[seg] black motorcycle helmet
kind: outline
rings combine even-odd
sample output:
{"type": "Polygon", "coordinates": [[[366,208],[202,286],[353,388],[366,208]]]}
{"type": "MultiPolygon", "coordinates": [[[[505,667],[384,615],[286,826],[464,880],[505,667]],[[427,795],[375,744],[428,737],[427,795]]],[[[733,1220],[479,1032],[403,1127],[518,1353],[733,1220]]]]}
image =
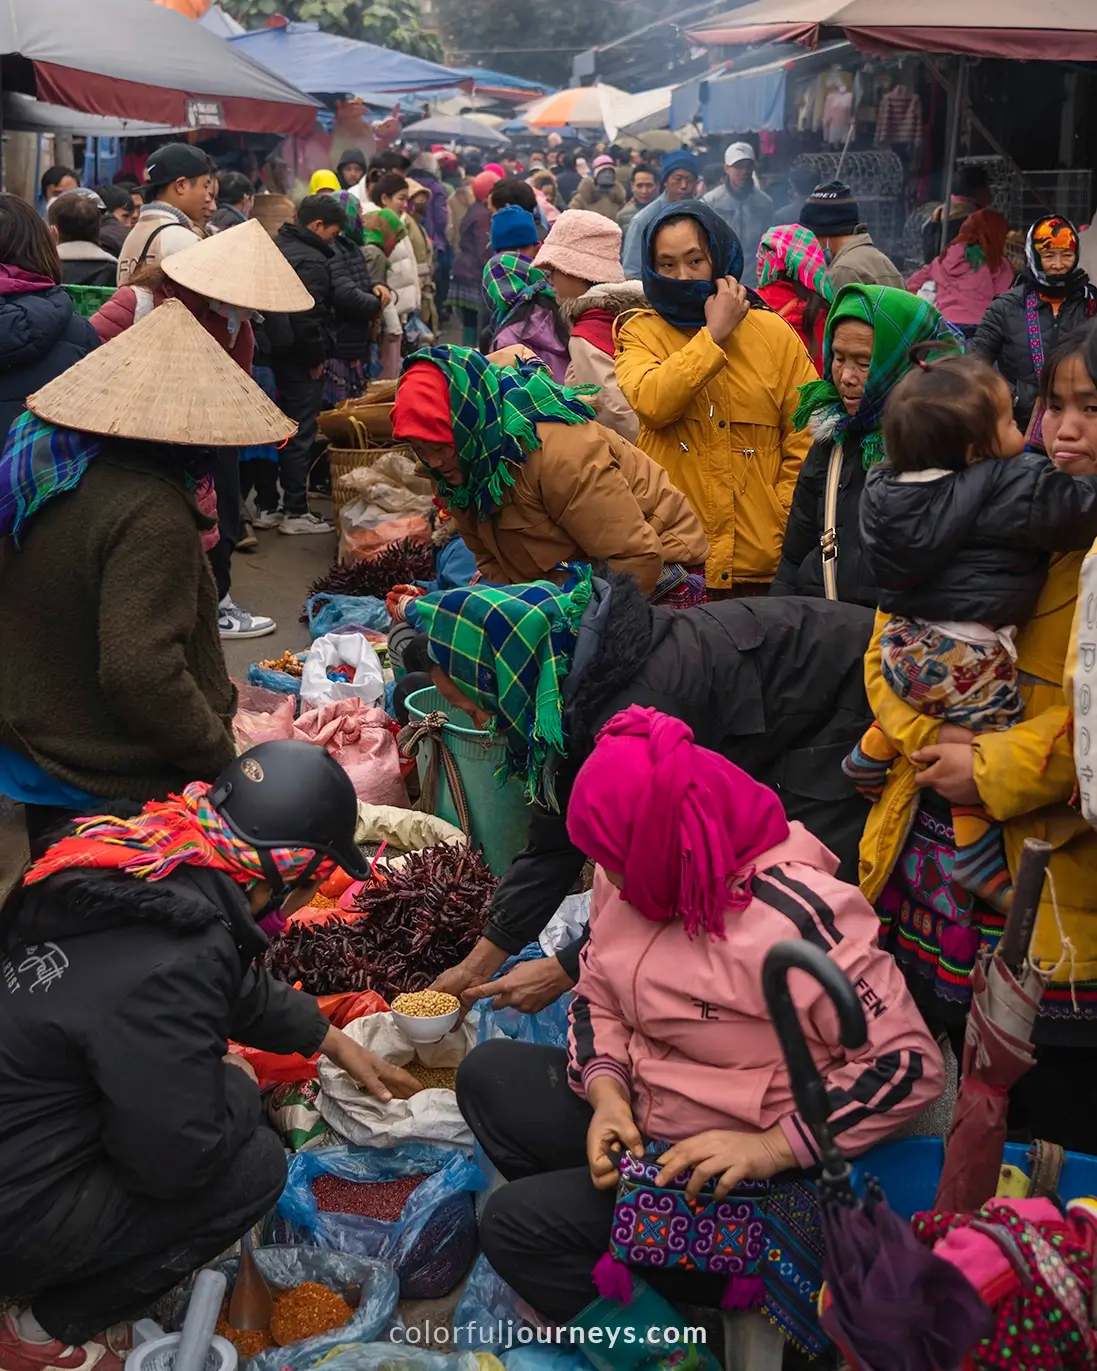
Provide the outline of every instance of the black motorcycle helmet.
{"type": "Polygon", "coordinates": [[[235,835],[259,851],[265,872],[278,898],[287,886],[269,854],[271,849],[289,847],[313,850],[317,858],[294,883],[300,885],[308,882],[326,855],[355,879],[366,879],[370,870],[353,839],[357,820],[357,796],[347,772],[320,746],[300,741],[270,741],[248,750],[223,771],[208,794],[209,802],[235,835]]]}

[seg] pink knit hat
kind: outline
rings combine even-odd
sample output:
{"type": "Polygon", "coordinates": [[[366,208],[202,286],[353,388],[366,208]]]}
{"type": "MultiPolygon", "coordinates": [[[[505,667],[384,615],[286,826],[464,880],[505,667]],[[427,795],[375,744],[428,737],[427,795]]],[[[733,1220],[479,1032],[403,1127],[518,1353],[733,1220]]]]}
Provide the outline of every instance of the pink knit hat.
{"type": "Polygon", "coordinates": [[[567,274],[592,283],[620,283],[626,279],[621,265],[622,230],[615,222],[598,213],[584,210],[566,210],[555,222],[537,254],[536,265],[543,270],[555,268],[567,274]]]}

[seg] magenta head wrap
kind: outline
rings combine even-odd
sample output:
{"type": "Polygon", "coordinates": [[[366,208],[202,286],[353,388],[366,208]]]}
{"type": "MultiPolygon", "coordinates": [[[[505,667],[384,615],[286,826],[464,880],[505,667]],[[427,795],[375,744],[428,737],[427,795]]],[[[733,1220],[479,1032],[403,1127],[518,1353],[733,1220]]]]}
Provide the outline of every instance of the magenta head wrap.
{"type": "Polygon", "coordinates": [[[646,918],[660,923],[681,917],[691,938],[700,930],[722,938],[725,909],[744,909],[752,899],[749,887],[755,857],[787,839],[790,829],[778,796],[719,754],[695,745],[688,725],[649,708],[631,707],[612,718],[599,735],[595,749],[579,771],[567,808],[568,833],[575,845],[605,869],[623,875],[622,897],[646,918]]]}

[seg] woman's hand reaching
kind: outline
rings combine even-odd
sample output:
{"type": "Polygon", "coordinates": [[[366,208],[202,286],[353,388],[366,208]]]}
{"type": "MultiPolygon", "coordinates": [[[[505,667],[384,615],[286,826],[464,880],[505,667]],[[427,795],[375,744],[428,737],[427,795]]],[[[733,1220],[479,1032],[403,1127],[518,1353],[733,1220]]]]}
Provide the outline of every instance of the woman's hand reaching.
{"type": "Polygon", "coordinates": [[[588,1099],[594,1109],[594,1115],[588,1127],[587,1142],[587,1154],[592,1182],[597,1189],[614,1189],[618,1181],[618,1170],[610,1154],[611,1150],[625,1150],[638,1157],[644,1150],[643,1140],[633,1118],[630,1101],[619,1081],[608,1075],[591,1080],[587,1091],[588,1099]]]}
{"type": "Polygon", "coordinates": [[[779,1124],[765,1133],[751,1134],[720,1130],[710,1130],[676,1144],[659,1158],[662,1168],[655,1183],[664,1187],[676,1176],[687,1170],[693,1171],[685,1193],[694,1200],[704,1184],[717,1175],[719,1179],[714,1198],[722,1198],[744,1180],[763,1180],[798,1164],[779,1124]]]}

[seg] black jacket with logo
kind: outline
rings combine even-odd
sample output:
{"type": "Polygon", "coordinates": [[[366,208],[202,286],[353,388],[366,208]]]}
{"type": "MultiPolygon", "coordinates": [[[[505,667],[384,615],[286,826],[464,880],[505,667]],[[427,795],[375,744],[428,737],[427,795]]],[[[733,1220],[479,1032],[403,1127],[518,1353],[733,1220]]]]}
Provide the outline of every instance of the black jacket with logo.
{"type": "Polygon", "coordinates": [[[198,1190],[222,1173],[261,1122],[260,1092],[246,1073],[222,1061],[229,1038],[273,1052],[316,1052],[328,1026],[313,998],[276,981],[254,964],[267,945],[239,886],[222,873],[186,866],[161,882],[148,882],[124,874],[83,869],[60,873],[11,897],[4,912],[0,970],[0,1210],[5,1216],[0,1243],[46,1214],[61,1188],[107,1163],[116,1170],[120,1185],[141,1195],[170,1200],[198,1190]]]}
{"type": "MultiPolygon", "coordinates": [[[[842,878],[856,883],[858,847],[869,806],[842,773],[841,762],[872,720],[864,689],[863,658],[875,620],[872,611],[858,606],[796,596],[731,600],[682,611],[650,606],[627,575],[608,574],[611,602],[599,643],[574,695],[565,687],[569,754],[555,780],[562,813],[531,806],[527,845],[504,875],[495,895],[485,937],[510,954],[537,938],[579,876],[585,859],[566,834],[566,804],[577,770],[593,748],[598,730],[615,714],[636,703],[685,720],[699,744],[718,752],[779,793],[789,819],[798,819],[840,858],[842,878]]],[[[572,975],[577,975],[578,943],[559,957],[572,975]]]]}

